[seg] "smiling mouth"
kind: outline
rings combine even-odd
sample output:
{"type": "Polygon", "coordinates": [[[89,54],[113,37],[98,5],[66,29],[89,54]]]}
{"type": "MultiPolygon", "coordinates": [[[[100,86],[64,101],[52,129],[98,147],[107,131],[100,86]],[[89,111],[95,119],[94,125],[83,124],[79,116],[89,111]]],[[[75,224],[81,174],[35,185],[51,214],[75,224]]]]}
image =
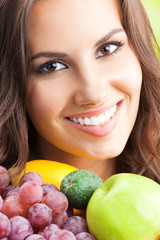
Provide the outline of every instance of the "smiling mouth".
{"type": "Polygon", "coordinates": [[[97,116],[86,117],[82,118],[84,117],[77,117],[79,118],[73,117],[74,118],[70,117],[68,119],[74,122],[75,123],[82,125],[91,126],[99,126],[103,125],[108,122],[109,122],[111,118],[115,115],[117,108],[117,104],[115,104],[115,105],[106,111],[104,113],[97,116]]]}

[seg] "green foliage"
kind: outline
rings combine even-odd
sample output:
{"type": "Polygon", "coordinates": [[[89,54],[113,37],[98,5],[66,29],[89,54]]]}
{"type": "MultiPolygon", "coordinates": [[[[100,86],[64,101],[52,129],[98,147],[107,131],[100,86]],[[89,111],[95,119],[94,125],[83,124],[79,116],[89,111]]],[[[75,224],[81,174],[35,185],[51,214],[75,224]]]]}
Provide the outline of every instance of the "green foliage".
{"type": "MultiPolygon", "coordinates": [[[[148,14],[152,27],[158,43],[160,47],[160,0],[141,0],[148,14]]],[[[157,48],[156,51],[156,52],[159,59],[160,59],[160,52],[157,48]]]]}

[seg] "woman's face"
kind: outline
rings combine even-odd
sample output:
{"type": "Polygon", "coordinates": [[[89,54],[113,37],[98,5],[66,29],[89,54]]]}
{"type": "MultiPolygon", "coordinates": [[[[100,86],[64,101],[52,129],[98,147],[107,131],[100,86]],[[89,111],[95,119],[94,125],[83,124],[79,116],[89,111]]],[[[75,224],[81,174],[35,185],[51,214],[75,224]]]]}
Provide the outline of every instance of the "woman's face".
{"type": "Polygon", "coordinates": [[[138,61],[128,41],[127,36],[122,26],[119,10],[118,1],[114,0],[65,0],[61,1],[55,0],[41,1],[36,2],[32,8],[29,20],[28,30],[29,44],[31,56],[31,69],[28,77],[29,79],[26,103],[27,111],[37,131],[45,143],[52,145],[53,153],[55,148],[57,152],[64,153],[64,159],[66,152],[70,154],[93,159],[105,159],[114,157],[120,154],[125,146],[134,125],[138,110],[142,78],[142,72],[138,61]]]}

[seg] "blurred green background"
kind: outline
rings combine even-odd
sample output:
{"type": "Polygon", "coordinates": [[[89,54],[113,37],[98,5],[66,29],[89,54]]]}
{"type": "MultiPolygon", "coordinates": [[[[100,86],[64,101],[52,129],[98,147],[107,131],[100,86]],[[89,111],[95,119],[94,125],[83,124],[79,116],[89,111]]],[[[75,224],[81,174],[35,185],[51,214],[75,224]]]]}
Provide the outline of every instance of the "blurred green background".
{"type": "MultiPolygon", "coordinates": [[[[152,27],[158,43],[160,47],[160,0],[141,0],[148,14],[152,27]]],[[[158,50],[157,53],[159,60],[160,58],[160,53],[158,50]]]]}

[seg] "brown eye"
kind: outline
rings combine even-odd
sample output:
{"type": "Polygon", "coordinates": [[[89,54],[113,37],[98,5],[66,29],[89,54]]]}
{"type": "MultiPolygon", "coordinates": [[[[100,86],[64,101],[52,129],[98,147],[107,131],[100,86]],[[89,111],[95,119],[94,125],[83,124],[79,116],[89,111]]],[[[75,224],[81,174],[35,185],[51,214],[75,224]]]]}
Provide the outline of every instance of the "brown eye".
{"type": "Polygon", "coordinates": [[[101,53],[105,55],[105,54],[109,54],[110,53],[110,49],[107,45],[107,47],[103,47],[101,50],[101,53]]]}
{"type": "Polygon", "coordinates": [[[45,65],[46,71],[52,72],[57,71],[62,69],[67,68],[65,65],[59,62],[50,62],[46,64],[45,65]]]}
{"type": "Polygon", "coordinates": [[[116,51],[118,47],[117,44],[115,44],[111,43],[113,44],[108,44],[104,45],[101,49],[100,48],[96,56],[97,57],[106,56],[104,55],[109,55],[116,51]]]}
{"type": "Polygon", "coordinates": [[[40,74],[47,73],[51,73],[64,69],[69,68],[64,64],[59,62],[51,61],[49,62],[48,62],[42,65],[38,68],[36,72],[40,74]]]}
{"type": "Polygon", "coordinates": [[[57,66],[56,65],[55,63],[50,63],[46,65],[46,69],[49,71],[55,71],[57,66]]]}

